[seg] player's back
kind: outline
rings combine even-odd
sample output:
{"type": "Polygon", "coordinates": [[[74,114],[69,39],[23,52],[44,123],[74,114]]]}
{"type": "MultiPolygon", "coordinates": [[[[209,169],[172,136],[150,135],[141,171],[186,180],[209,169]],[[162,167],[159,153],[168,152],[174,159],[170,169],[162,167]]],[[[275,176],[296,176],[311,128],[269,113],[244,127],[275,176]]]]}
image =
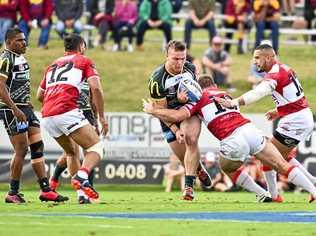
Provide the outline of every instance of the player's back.
{"type": "Polygon", "coordinates": [[[281,117],[292,113],[297,112],[308,107],[307,101],[304,95],[303,89],[294,70],[286,65],[279,63],[275,63],[271,69],[265,76],[265,80],[270,82],[274,88],[272,95],[276,105],[278,112],[281,117]]]}
{"type": "Polygon", "coordinates": [[[43,111],[42,109],[43,116],[51,116],[64,113],[78,107],[77,102],[81,88],[82,83],[89,77],[97,74],[90,59],[80,54],[76,53],[69,53],[64,56],[59,58],[52,63],[48,68],[45,74],[45,76],[40,86],[45,90],[43,105],[43,111]]]}
{"type": "Polygon", "coordinates": [[[239,111],[237,107],[230,109],[222,107],[216,100],[216,96],[218,98],[232,99],[227,92],[218,90],[217,88],[208,88],[203,90],[203,94],[200,101],[194,105],[187,105],[184,107],[188,108],[191,114],[196,113],[200,116],[203,121],[213,135],[220,140],[224,139],[231,134],[234,130],[250,121],[242,116],[239,111]]]}

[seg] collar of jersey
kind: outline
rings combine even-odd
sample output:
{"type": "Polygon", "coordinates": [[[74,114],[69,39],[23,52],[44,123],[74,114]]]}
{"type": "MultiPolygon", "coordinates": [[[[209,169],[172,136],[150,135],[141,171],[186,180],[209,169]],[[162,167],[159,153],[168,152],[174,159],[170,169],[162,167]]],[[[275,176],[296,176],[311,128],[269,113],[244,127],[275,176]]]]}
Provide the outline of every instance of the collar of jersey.
{"type": "Polygon", "coordinates": [[[9,52],[18,56],[21,56],[21,54],[18,54],[6,48],[3,50],[9,51],[9,52]]]}

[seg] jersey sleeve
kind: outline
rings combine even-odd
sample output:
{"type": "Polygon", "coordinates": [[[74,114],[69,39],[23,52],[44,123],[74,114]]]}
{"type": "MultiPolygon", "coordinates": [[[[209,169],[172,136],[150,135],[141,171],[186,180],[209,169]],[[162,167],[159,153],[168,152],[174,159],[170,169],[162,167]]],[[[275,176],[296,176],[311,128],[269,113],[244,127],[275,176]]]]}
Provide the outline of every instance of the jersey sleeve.
{"type": "Polygon", "coordinates": [[[97,72],[95,64],[90,59],[86,58],[86,60],[84,72],[84,78],[88,79],[89,78],[95,76],[99,76],[98,72],[97,72]]]}
{"type": "Polygon", "coordinates": [[[198,113],[200,106],[200,102],[196,102],[198,103],[188,103],[181,107],[184,109],[191,115],[189,116],[192,116],[197,113],[198,113]]]}
{"type": "Polygon", "coordinates": [[[153,73],[150,79],[149,80],[148,86],[150,97],[155,100],[161,100],[166,98],[166,95],[161,85],[160,81],[159,81],[156,73],[153,73]]]}
{"type": "Polygon", "coordinates": [[[6,58],[0,58],[0,76],[6,78],[8,78],[9,74],[12,69],[12,62],[11,64],[9,58],[5,57],[6,58]]]}
{"type": "Polygon", "coordinates": [[[266,74],[265,75],[263,81],[268,82],[273,89],[275,89],[277,86],[279,81],[278,77],[279,79],[278,73],[268,73],[266,74]]]}

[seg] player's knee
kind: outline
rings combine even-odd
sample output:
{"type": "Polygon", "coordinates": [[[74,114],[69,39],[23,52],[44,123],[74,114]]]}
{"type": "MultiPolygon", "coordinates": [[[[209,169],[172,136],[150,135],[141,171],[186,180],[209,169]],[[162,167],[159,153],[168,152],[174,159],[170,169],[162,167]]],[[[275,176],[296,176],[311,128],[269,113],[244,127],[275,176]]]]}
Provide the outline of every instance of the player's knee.
{"type": "Polygon", "coordinates": [[[40,141],[39,141],[35,143],[30,144],[31,155],[31,159],[32,161],[37,160],[38,160],[43,157],[44,144],[42,140],[40,141]]]}
{"type": "Polygon", "coordinates": [[[192,135],[185,135],[185,142],[186,146],[197,147],[198,143],[198,138],[196,136],[192,135]]]}
{"type": "Polygon", "coordinates": [[[15,155],[18,157],[24,158],[27,154],[28,151],[28,147],[27,142],[20,142],[16,145],[15,146],[15,155]]]}
{"type": "Polygon", "coordinates": [[[95,144],[87,149],[86,148],[86,152],[93,152],[97,153],[100,157],[100,159],[102,159],[104,155],[104,146],[102,142],[100,140],[99,142],[95,144]]]}

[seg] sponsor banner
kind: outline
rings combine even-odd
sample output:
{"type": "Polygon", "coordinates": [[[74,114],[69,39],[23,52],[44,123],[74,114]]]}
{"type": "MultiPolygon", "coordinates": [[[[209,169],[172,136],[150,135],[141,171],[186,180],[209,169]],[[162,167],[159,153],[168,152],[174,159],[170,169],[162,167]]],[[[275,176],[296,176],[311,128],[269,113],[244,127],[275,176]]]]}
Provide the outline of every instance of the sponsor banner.
{"type": "MultiPolygon", "coordinates": [[[[99,164],[95,169],[94,176],[94,183],[103,184],[161,184],[163,180],[164,173],[164,169],[163,167],[166,162],[156,161],[145,161],[147,162],[140,161],[102,160],[99,164]]],[[[29,161],[24,161],[23,172],[22,177],[23,183],[32,182],[36,182],[35,174],[29,161]]],[[[8,183],[10,174],[9,172],[10,166],[10,160],[0,159],[0,182],[4,183],[8,183]]],[[[55,160],[49,159],[51,160],[46,160],[46,168],[48,176],[52,176],[55,166],[55,160]]],[[[60,181],[64,183],[70,183],[70,176],[66,169],[61,176],[60,181]]]]}

